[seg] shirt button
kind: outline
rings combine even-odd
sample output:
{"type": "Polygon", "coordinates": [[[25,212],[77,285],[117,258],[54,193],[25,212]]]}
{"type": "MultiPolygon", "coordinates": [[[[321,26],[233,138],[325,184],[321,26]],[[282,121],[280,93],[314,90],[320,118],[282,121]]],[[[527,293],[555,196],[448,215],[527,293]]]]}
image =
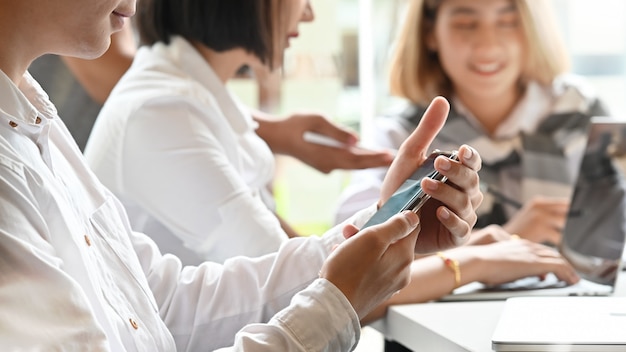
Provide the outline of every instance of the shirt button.
{"type": "Polygon", "coordinates": [[[18,127],[18,124],[13,121],[9,121],[9,125],[14,128],[18,127]]]}
{"type": "Polygon", "coordinates": [[[88,246],[91,246],[91,241],[88,235],[84,235],[84,237],[85,241],[88,246]]]}
{"type": "Polygon", "coordinates": [[[134,319],[130,318],[129,319],[130,325],[136,330],[137,330],[139,326],[138,325],[136,321],[134,319]]]}
{"type": "Polygon", "coordinates": [[[41,119],[39,116],[37,116],[35,122],[36,124],[40,124],[42,120],[41,119]]]}

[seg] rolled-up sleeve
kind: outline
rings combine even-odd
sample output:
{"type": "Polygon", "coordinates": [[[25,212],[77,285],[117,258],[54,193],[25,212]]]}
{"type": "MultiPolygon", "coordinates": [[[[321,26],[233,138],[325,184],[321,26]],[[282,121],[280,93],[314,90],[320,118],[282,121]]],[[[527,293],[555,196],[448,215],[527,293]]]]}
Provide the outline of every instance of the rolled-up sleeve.
{"type": "Polygon", "coordinates": [[[234,346],[219,351],[346,351],[351,351],[356,345],[360,336],[360,324],[356,313],[344,295],[331,283],[323,279],[318,279],[307,288],[294,296],[289,306],[277,314],[266,324],[252,324],[247,326],[237,334],[234,346]]]}

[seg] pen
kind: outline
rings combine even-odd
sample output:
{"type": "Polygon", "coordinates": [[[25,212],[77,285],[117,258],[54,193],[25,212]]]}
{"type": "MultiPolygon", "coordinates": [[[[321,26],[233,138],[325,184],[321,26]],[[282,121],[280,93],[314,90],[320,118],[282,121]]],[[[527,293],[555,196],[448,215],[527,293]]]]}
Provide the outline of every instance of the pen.
{"type": "Polygon", "coordinates": [[[512,206],[518,209],[519,209],[524,205],[518,201],[507,196],[502,193],[494,188],[494,187],[486,183],[481,183],[480,186],[481,190],[494,196],[497,200],[501,202],[512,206]]]}
{"type": "Polygon", "coordinates": [[[303,134],[303,138],[306,142],[313,143],[326,146],[338,148],[347,148],[351,146],[341,142],[328,136],[313,132],[309,131],[305,131],[303,134]]]}

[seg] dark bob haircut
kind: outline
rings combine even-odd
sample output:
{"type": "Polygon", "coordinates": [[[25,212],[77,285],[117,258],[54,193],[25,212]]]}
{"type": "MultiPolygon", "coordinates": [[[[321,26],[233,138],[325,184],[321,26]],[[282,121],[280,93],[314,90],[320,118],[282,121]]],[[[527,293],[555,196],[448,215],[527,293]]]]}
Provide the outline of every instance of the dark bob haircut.
{"type": "Polygon", "coordinates": [[[138,0],[136,17],[140,40],[142,45],[150,45],[160,42],[168,44],[172,36],[180,35],[189,41],[201,43],[211,49],[220,52],[237,48],[242,48],[258,57],[262,63],[271,67],[277,54],[277,46],[274,37],[280,22],[278,7],[278,0],[138,0]]]}

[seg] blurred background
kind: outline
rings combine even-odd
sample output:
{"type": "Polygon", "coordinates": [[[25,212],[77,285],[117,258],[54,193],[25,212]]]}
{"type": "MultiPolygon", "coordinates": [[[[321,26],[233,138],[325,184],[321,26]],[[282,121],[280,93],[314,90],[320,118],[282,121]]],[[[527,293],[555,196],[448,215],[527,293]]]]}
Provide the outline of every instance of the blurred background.
{"type": "MultiPolygon", "coordinates": [[[[282,115],[296,111],[314,111],[324,113],[330,118],[357,131],[363,137],[367,135],[371,119],[401,102],[389,96],[386,81],[388,56],[407,1],[403,0],[311,0],[316,16],[316,21],[300,25],[300,38],[292,41],[286,55],[283,71],[268,79],[262,87],[252,79],[231,80],[230,87],[245,102],[266,111],[282,115]]],[[[626,2],[622,0],[535,0],[552,2],[572,60],[572,71],[586,77],[594,87],[613,115],[624,118],[626,113],[626,2]]],[[[332,224],[334,210],[332,206],[350,174],[340,170],[322,174],[289,157],[279,157],[274,189],[279,213],[291,223],[301,234],[321,234],[332,224]]]]}

